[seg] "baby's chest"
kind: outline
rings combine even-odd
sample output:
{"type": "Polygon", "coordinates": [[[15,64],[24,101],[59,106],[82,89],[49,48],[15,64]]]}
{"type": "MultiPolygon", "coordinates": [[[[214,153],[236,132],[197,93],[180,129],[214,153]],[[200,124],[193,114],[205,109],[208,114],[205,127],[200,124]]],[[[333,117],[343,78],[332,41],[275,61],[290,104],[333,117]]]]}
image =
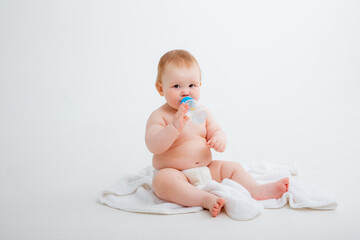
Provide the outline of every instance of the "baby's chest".
{"type": "Polygon", "coordinates": [[[181,135],[183,135],[183,137],[188,137],[199,136],[205,138],[206,136],[206,127],[205,123],[199,124],[195,124],[190,119],[184,126],[181,135]]]}

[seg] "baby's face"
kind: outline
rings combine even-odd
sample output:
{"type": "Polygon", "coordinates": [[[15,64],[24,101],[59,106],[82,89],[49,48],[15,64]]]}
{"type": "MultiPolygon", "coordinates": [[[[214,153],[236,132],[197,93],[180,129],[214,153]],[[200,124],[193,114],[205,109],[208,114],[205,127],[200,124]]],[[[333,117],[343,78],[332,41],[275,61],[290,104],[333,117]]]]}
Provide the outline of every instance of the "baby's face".
{"type": "Polygon", "coordinates": [[[184,67],[179,67],[173,64],[170,64],[165,67],[165,70],[162,76],[162,91],[159,93],[164,96],[169,106],[177,110],[180,105],[181,100],[185,97],[190,97],[198,101],[200,96],[200,71],[197,65],[195,63],[190,67],[182,66],[184,67]]]}

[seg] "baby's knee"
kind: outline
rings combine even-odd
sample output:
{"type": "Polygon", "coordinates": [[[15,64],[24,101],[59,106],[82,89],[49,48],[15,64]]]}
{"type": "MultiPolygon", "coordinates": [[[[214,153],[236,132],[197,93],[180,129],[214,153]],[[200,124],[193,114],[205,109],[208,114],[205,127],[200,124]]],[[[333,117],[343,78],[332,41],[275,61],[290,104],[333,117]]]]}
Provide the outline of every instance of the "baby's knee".
{"type": "Polygon", "coordinates": [[[237,172],[241,172],[243,171],[243,167],[239,163],[231,161],[223,161],[221,165],[221,173],[222,179],[227,178],[231,179],[233,175],[237,173],[237,172]]]}
{"type": "Polygon", "coordinates": [[[232,161],[224,161],[223,160],[222,165],[224,168],[235,169],[242,168],[242,165],[240,163],[232,161]]]}

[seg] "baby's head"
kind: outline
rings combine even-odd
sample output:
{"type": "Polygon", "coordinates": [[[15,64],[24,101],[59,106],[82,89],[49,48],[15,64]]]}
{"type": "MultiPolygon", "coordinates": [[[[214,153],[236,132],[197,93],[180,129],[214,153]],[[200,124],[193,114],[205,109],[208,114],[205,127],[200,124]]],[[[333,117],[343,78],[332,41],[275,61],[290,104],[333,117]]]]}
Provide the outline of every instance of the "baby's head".
{"type": "Polygon", "coordinates": [[[175,109],[178,108],[183,97],[189,96],[195,99],[195,100],[199,100],[200,94],[201,78],[201,74],[198,62],[196,60],[190,53],[184,50],[173,50],[164,54],[161,58],[158,65],[158,72],[156,82],[156,87],[160,95],[164,96],[169,106],[175,109]]]}

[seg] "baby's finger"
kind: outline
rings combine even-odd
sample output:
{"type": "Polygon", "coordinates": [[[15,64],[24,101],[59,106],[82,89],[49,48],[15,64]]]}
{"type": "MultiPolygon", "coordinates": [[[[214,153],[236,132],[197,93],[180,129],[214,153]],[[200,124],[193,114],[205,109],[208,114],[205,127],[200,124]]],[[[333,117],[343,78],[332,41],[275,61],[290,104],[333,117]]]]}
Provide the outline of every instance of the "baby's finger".
{"type": "Polygon", "coordinates": [[[184,106],[188,111],[189,109],[190,108],[188,103],[184,103],[184,106]]]}
{"type": "Polygon", "coordinates": [[[222,145],[220,145],[218,149],[218,152],[224,152],[225,147],[222,145]]]}
{"type": "Polygon", "coordinates": [[[182,115],[183,109],[183,104],[181,104],[178,109],[177,113],[175,114],[178,116],[182,115]]]}
{"type": "Polygon", "coordinates": [[[184,108],[184,104],[183,103],[179,106],[177,114],[182,117],[183,116],[185,111],[184,108]]]}
{"type": "Polygon", "coordinates": [[[216,142],[213,147],[216,151],[218,151],[221,144],[220,142],[216,142]]]}
{"type": "Polygon", "coordinates": [[[188,112],[189,108],[188,104],[182,103],[179,108],[179,110],[180,110],[182,114],[186,114],[188,112]]]}
{"type": "Polygon", "coordinates": [[[183,110],[185,106],[184,102],[183,104],[182,102],[179,107],[179,111],[183,111],[183,110]]]}
{"type": "Polygon", "coordinates": [[[211,142],[210,146],[211,148],[215,148],[215,146],[217,143],[216,139],[212,139],[211,142]]]}

